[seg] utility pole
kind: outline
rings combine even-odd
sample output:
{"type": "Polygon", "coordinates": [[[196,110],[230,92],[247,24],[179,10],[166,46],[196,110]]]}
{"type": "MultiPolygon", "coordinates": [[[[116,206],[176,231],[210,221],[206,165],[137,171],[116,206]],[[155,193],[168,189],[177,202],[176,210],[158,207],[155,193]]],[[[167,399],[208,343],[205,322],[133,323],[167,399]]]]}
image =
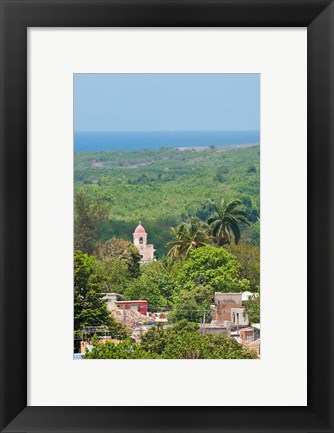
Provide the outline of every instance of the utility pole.
{"type": "Polygon", "coordinates": [[[203,317],[203,335],[205,335],[205,326],[206,320],[205,322],[206,318],[205,320],[206,314],[206,313],[204,310],[203,317]]]}

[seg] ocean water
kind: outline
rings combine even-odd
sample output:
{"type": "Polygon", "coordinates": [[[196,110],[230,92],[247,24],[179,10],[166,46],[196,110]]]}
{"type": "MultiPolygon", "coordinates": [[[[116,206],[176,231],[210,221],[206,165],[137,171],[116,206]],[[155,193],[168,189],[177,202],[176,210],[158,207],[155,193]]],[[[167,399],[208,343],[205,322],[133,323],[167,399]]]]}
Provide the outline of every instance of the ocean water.
{"type": "Polygon", "coordinates": [[[76,152],[91,151],[109,151],[118,150],[128,151],[148,149],[158,149],[164,146],[175,147],[194,147],[215,145],[213,146],[231,146],[241,144],[259,144],[260,140],[260,131],[178,131],[122,132],[113,132],[76,132],[74,135],[74,149],[76,152]]]}

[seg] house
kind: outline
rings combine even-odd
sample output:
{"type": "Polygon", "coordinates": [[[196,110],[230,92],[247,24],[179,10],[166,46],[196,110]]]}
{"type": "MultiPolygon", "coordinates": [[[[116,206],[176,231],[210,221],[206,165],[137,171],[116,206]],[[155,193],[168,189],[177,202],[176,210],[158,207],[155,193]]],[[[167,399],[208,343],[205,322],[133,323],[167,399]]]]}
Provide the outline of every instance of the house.
{"type": "Polygon", "coordinates": [[[115,301],[115,305],[116,309],[121,310],[131,310],[136,311],[145,316],[147,316],[148,308],[148,301],[144,300],[131,300],[127,301],[115,301]]]}
{"type": "Polygon", "coordinates": [[[253,342],[254,340],[254,331],[252,327],[248,327],[246,328],[240,329],[239,333],[241,341],[244,342],[253,342]]]}
{"type": "Polygon", "coordinates": [[[242,293],[227,293],[215,292],[215,301],[214,308],[212,314],[212,318],[216,321],[221,324],[227,325],[228,324],[233,327],[248,326],[249,320],[247,315],[243,306],[243,299],[246,296],[242,293]]]}
{"type": "Polygon", "coordinates": [[[242,293],[227,293],[215,292],[215,296],[214,298],[215,302],[215,306],[212,315],[212,319],[222,323],[225,321],[231,321],[231,308],[242,308],[242,293]]]}
{"type": "Polygon", "coordinates": [[[247,301],[253,297],[253,293],[249,291],[246,291],[242,292],[242,301],[243,303],[247,301]]]}
{"type": "Polygon", "coordinates": [[[122,296],[116,293],[104,293],[103,300],[104,298],[107,302],[107,307],[109,311],[114,311],[116,307],[115,306],[115,302],[122,296]]]}
{"type": "Polygon", "coordinates": [[[246,328],[240,329],[239,333],[240,341],[244,346],[255,351],[257,353],[258,357],[260,357],[261,349],[261,344],[258,331],[260,330],[256,327],[255,328],[252,324],[252,327],[248,327],[246,328]]]}

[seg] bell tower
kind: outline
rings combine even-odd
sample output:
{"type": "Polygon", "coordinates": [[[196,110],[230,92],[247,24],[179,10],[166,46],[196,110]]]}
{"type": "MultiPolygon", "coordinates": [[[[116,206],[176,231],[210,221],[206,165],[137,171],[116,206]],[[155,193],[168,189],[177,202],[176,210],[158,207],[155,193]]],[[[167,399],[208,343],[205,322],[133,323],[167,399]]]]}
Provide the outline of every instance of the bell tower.
{"type": "Polygon", "coordinates": [[[140,221],[133,234],[133,241],[134,245],[141,249],[145,248],[147,244],[147,234],[144,228],[141,224],[141,221],[140,221]]]}
{"type": "Polygon", "coordinates": [[[133,243],[137,248],[139,251],[141,258],[141,263],[147,263],[153,260],[154,258],[154,246],[151,244],[147,244],[147,234],[145,228],[141,225],[140,221],[139,224],[136,228],[133,234],[133,243]]]}

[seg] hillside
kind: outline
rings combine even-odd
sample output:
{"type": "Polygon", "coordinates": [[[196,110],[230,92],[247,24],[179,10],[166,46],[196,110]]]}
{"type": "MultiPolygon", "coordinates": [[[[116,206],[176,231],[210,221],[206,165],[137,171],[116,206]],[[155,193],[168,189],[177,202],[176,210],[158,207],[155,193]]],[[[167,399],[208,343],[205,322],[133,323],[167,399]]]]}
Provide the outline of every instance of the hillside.
{"type": "MultiPolygon", "coordinates": [[[[75,190],[82,188],[93,198],[102,197],[110,209],[109,221],[101,229],[101,237],[103,241],[115,236],[132,240],[132,232],[141,219],[149,235],[149,242],[155,244],[158,258],[166,253],[165,244],[170,238],[170,227],[194,215],[206,220],[210,214],[209,200],[219,201],[224,195],[227,199],[240,198],[250,213],[254,210],[259,210],[260,177],[260,146],[251,146],[232,149],[220,148],[208,149],[197,151],[188,149],[164,148],[158,150],[99,152],[75,152],[74,171],[75,190]]],[[[253,227],[243,232],[243,239],[251,242],[253,227]]]]}

